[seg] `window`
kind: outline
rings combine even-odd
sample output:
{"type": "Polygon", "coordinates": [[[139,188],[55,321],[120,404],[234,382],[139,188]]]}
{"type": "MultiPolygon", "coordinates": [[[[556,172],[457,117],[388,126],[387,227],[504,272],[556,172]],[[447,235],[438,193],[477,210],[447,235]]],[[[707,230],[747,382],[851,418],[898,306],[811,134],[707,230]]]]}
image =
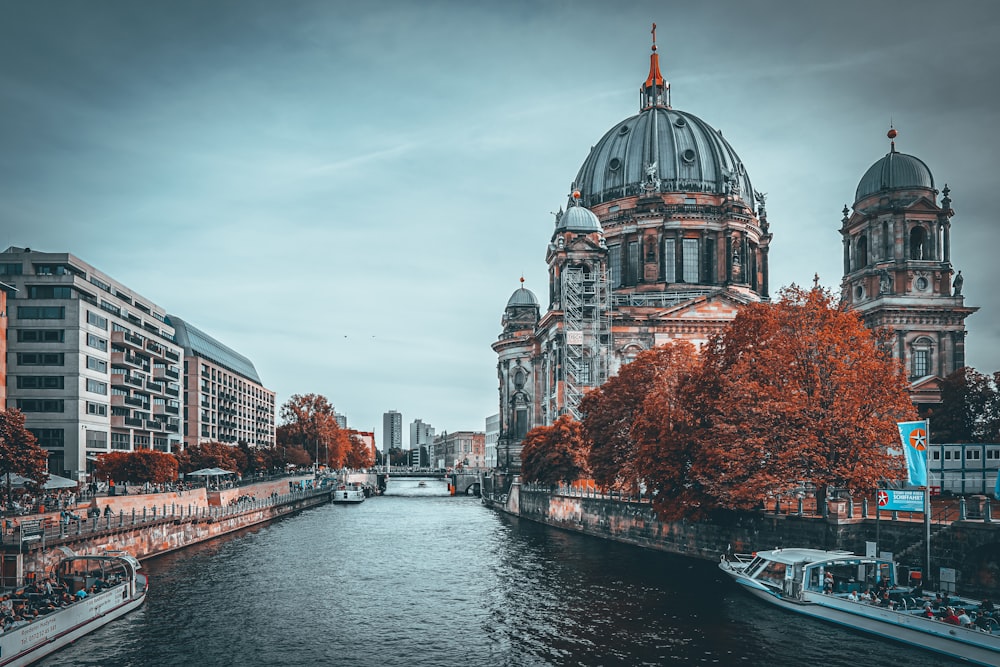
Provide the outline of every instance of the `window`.
{"type": "Polygon", "coordinates": [[[118,316],[121,316],[121,309],[117,306],[105,300],[101,300],[100,305],[101,308],[118,316]]]}
{"type": "Polygon", "coordinates": [[[111,448],[117,450],[130,450],[130,439],[128,433],[117,433],[111,432],[111,448]]]}
{"type": "Polygon", "coordinates": [[[87,369],[98,371],[103,373],[107,373],[107,362],[104,360],[89,356],[87,356],[87,369]]]}
{"type": "Polygon", "coordinates": [[[17,376],[16,386],[20,389],[64,389],[64,376],[17,376]]]}
{"type": "Polygon", "coordinates": [[[61,399],[17,399],[17,408],[23,412],[42,412],[53,413],[58,412],[60,413],[64,411],[64,401],[61,399]]]}
{"type": "Polygon", "coordinates": [[[66,299],[71,297],[71,288],[67,286],[45,285],[28,285],[28,297],[34,299],[66,299]]]}
{"type": "Polygon", "coordinates": [[[676,246],[675,239],[664,239],[663,255],[664,263],[664,280],[668,283],[672,283],[677,281],[676,260],[676,246]]]}
{"type": "Polygon", "coordinates": [[[104,330],[108,329],[108,319],[96,313],[88,310],[87,313],[87,319],[89,324],[96,326],[104,330]]]}
{"type": "Polygon", "coordinates": [[[0,263],[0,275],[23,275],[23,265],[20,263],[0,263]]]}
{"type": "Polygon", "coordinates": [[[619,287],[621,284],[622,273],[621,272],[621,244],[609,245],[609,278],[612,288],[619,287]]]}
{"type": "Polygon", "coordinates": [[[99,279],[93,276],[89,276],[89,282],[109,293],[111,292],[111,286],[99,279]]]}
{"type": "Polygon", "coordinates": [[[97,431],[88,429],[86,432],[86,445],[87,449],[107,450],[108,438],[107,432],[101,431],[97,431]]]}
{"type": "Polygon", "coordinates": [[[858,270],[868,265],[868,247],[867,238],[865,235],[861,235],[858,239],[856,244],[855,261],[854,269],[858,270]]]}
{"type": "Polygon", "coordinates": [[[911,372],[913,378],[925,377],[931,373],[932,361],[931,340],[923,338],[914,342],[911,354],[911,372]]]}
{"type": "Polygon", "coordinates": [[[62,306],[18,306],[17,313],[19,319],[64,319],[65,315],[65,308],[62,306]]]}
{"type": "Polygon", "coordinates": [[[18,342],[41,342],[45,343],[54,342],[64,342],[64,331],[61,329],[19,329],[17,332],[17,338],[18,342]]]}
{"type": "Polygon", "coordinates": [[[93,348],[98,349],[103,351],[107,351],[107,340],[99,337],[93,334],[87,334],[87,345],[93,348]]]}
{"type": "Polygon", "coordinates": [[[1000,449],[986,449],[986,460],[1000,460],[1000,449]]]}
{"type": "Polygon", "coordinates": [[[636,285],[638,281],[639,271],[639,246],[638,241],[631,241],[627,243],[626,275],[624,284],[629,285],[636,285]]]}
{"type": "Polygon", "coordinates": [[[21,365],[33,365],[56,366],[62,366],[64,363],[64,353],[26,353],[17,353],[17,363],[21,365]]]}
{"type": "Polygon", "coordinates": [[[910,230],[909,254],[909,258],[916,260],[930,259],[927,246],[927,235],[924,228],[920,226],[915,226],[910,230]]]}
{"type": "Polygon", "coordinates": [[[86,403],[87,414],[101,416],[107,416],[107,405],[88,401],[86,403]]]}
{"type": "Polygon", "coordinates": [[[687,283],[695,283],[699,282],[699,243],[698,239],[683,239],[682,244],[682,251],[683,281],[687,283]]]}
{"type": "Polygon", "coordinates": [[[44,428],[42,429],[28,429],[36,438],[40,447],[47,448],[56,448],[64,446],[64,429],[58,429],[44,428]]]}
{"type": "Polygon", "coordinates": [[[86,388],[88,392],[100,394],[105,395],[107,394],[107,384],[103,382],[96,380],[88,378],[86,382],[86,388]]]}
{"type": "Polygon", "coordinates": [[[931,459],[935,461],[939,461],[941,458],[941,452],[937,450],[931,452],[931,459]]]}
{"type": "Polygon", "coordinates": [[[981,452],[977,449],[966,449],[965,454],[966,461],[970,460],[974,460],[978,461],[981,457],[981,452]]]}

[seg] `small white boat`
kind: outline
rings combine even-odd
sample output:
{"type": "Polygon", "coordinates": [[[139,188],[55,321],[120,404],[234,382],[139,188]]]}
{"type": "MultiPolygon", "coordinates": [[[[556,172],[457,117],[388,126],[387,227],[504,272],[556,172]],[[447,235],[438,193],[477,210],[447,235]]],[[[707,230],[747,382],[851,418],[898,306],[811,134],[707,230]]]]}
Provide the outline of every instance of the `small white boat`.
{"type": "MultiPolygon", "coordinates": [[[[8,629],[0,635],[0,667],[20,667],[31,664],[137,608],[144,602],[147,590],[147,577],[139,572],[140,564],[133,556],[123,553],[111,552],[106,554],[70,556],[61,560],[52,572],[52,579],[66,588],[66,593],[77,600],[43,615],[38,616],[26,624],[8,629]],[[77,594],[81,589],[94,591],[81,598],[77,594]]],[[[40,604],[37,599],[27,599],[23,604],[27,607],[40,604]]]]}
{"type": "MultiPolygon", "coordinates": [[[[730,559],[723,556],[720,568],[752,595],[784,609],[925,649],[976,664],[994,667],[1000,663],[1000,621],[986,614],[979,616],[979,626],[964,627],[924,616],[924,605],[931,601],[911,589],[896,586],[896,565],[890,560],[856,555],[849,552],[793,548],[758,552],[752,555],[737,555],[730,559]],[[885,593],[885,605],[853,600],[852,594],[878,588],[880,584],[885,593]]],[[[951,597],[945,604],[970,611],[978,611],[979,603],[968,599],[951,597]]]]}
{"type": "Polygon", "coordinates": [[[353,483],[351,484],[341,484],[337,486],[333,492],[332,502],[340,504],[357,504],[363,502],[366,498],[364,487],[359,483],[353,483]]]}
{"type": "Polygon", "coordinates": [[[417,486],[419,487],[417,488],[425,488],[427,487],[427,483],[424,481],[419,481],[417,486]]]}

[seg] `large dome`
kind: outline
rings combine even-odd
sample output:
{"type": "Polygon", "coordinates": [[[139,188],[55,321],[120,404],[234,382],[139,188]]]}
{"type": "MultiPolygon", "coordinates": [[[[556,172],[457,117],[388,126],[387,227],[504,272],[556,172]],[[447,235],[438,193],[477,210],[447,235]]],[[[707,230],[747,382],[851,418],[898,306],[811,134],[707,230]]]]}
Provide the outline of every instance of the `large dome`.
{"type": "Polygon", "coordinates": [[[611,200],[640,194],[652,186],[647,169],[655,163],[655,178],[659,182],[652,181],[655,192],[733,194],[754,209],[754,194],[749,177],[738,155],[718,131],[693,114],[662,106],[653,106],[621,122],[608,131],[592,149],[577,175],[576,186],[581,192],[583,205],[590,207],[611,200]]]}
{"type": "Polygon", "coordinates": [[[934,189],[934,183],[932,175],[929,169],[923,161],[913,156],[896,152],[893,144],[892,150],[869,168],[860,181],[856,193],[855,203],[873,194],[893,190],[919,188],[934,189]]]}

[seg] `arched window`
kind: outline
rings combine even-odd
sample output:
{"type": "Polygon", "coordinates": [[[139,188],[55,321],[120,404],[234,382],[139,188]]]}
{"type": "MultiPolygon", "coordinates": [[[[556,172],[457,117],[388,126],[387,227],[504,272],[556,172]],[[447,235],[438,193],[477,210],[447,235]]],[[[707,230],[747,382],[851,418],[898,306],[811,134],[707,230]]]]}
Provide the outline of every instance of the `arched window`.
{"type": "Polygon", "coordinates": [[[923,337],[914,341],[911,347],[911,378],[916,379],[932,374],[933,362],[933,343],[929,338],[923,337]]]}
{"type": "Polygon", "coordinates": [[[928,258],[927,237],[927,231],[921,226],[915,226],[910,230],[909,249],[909,259],[920,260],[928,258]]]}
{"type": "Polygon", "coordinates": [[[888,222],[882,222],[882,252],[881,259],[884,260],[892,259],[892,250],[893,244],[890,234],[888,222]]]}
{"type": "Polygon", "coordinates": [[[867,237],[863,233],[857,240],[855,250],[855,261],[854,270],[858,270],[864,268],[868,263],[868,242],[867,237]]]}

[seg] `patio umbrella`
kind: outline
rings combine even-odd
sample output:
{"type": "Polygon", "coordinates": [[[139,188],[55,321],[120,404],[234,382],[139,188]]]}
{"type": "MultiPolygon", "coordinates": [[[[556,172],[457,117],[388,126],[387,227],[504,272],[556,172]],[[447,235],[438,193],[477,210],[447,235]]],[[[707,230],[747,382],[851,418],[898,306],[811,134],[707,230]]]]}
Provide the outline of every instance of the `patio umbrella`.
{"type": "MultiPolygon", "coordinates": [[[[76,487],[79,483],[77,481],[56,475],[50,475],[49,480],[41,487],[45,489],[55,489],[76,487]]],[[[10,474],[3,477],[0,484],[6,486],[8,477],[9,477],[11,486],[20,487],[29,484],[38,484],[34,481],[17,474],[10,474]]]]}

